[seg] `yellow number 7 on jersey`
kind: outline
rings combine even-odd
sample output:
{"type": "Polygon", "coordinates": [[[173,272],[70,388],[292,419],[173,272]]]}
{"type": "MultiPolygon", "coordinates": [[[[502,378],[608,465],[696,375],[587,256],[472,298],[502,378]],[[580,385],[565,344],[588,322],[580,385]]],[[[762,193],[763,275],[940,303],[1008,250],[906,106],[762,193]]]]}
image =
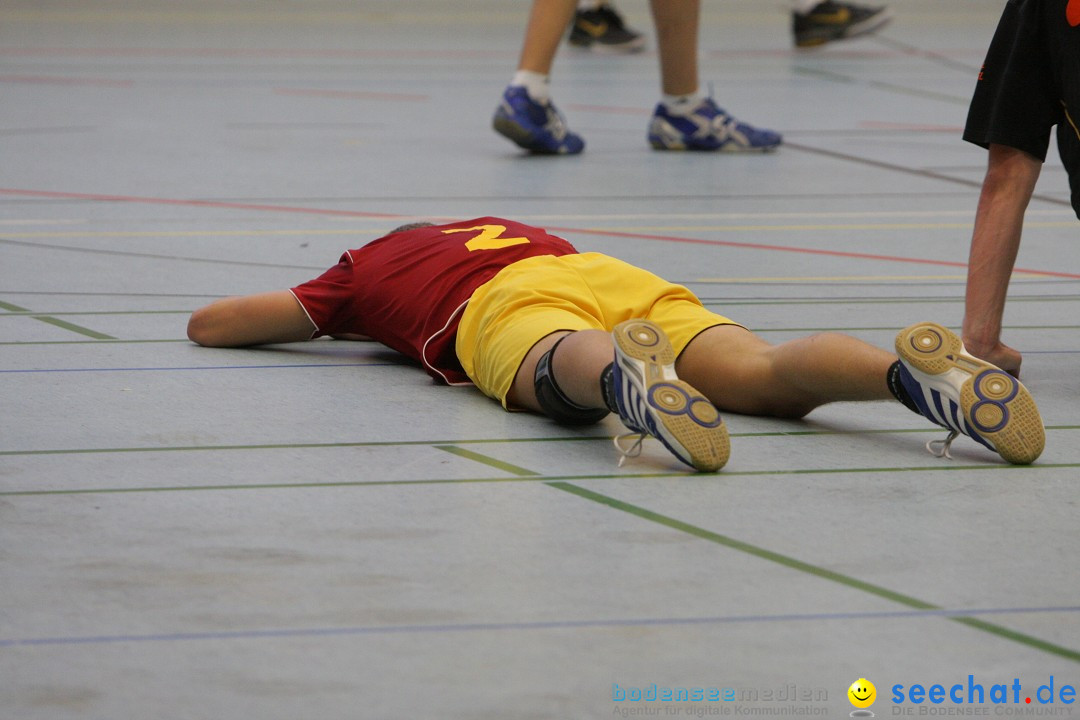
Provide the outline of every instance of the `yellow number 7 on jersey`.
{"type": "Polygon", "coordinates": [[[480,231],[477,235],[465,243],[466,247],[469,251],[482,250],[491,250],[505,248],[513,245],[529,243],[529,239],[525,237],[502,237],[502,233],[506,232],[506,227],[501,225],[483,225],[474,227],[443,230],[443,234],[480,231]]]}

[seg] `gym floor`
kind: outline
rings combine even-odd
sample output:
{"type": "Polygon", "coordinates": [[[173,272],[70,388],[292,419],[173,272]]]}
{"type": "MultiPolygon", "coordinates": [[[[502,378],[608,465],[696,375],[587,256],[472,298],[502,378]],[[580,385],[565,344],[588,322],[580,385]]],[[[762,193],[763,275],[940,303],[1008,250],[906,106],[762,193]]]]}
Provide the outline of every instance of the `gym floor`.
{"type": "MultiPolygon", "coordinates": [[[[689,286],[710,306],[776,341],[832,329],[890,348],[898,330],[922,319],[960,326],[966,257],[986,152],[960,140],[968,102],[1003,1],[893,0],[894,21],[878,35],[808,52],[793,51],[784,4],[745,0],[704,3],[700,71],[720,105],[746,121],[785,133],[779,152],[753,156],[653,152],[644,135],[659,88],[654,38],[639,56],[602,56],[564,47],[554,68],[553,98],[588,146],[580,157],[529,157],[490,130],[490,117],[515,67],[529,4],[523,0],[195,0],[1,0],[0,61],[0,717],[20,720],[294,718],[556,719],[656,715],[848,716],[848,686],[862,677],[877,685],[876,715],[955,711],[1077,713],[1063,688],[1080,685],[1080,532],[1077,515],[1080,226],[1067,201],[1067,179],[1053,148],[1030,208],[1006,317],[1006,341],[1024,352],[1023,376],[1047,424],[1047,450],[1033,467],[1013,467],[965,437],[939,460],[923,447],[945,433],[894,402],[832,404],[797,422],[728,415],[733,457],[720,474],[687,473],[655,440],[620,468],[610,438],[622,429],[616,418],[578,432],[533,415],[507,413],[473,389],[440,387],[395,353],[369,344],[331,341],[243,350],[202,349],[184,336],[189,312],[219,297],[286,288],[319,274],[342,254],[407,221],[500,215],[545,226],[584,250],[610,253],[689,286]],[[917,704],[908,690],[938,684],[959,695],[917,704]],[[1009,686],[1007,704],[993,705],[993,685],[1009,686]]],[[[651,30],[646,0],[619,0],[630,25],[651,30]]]]}

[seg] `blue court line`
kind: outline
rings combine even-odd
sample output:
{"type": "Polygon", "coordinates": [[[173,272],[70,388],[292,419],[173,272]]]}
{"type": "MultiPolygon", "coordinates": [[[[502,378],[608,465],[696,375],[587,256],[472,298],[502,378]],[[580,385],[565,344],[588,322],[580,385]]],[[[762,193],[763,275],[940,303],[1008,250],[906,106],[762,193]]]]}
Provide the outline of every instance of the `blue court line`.
{"type": "Polygon", "coordinates": [[[77,368],[35,369],[3,369],[0,373],[79,373],[102,372],[133,372],[178,371],[227,370],[268,369],[324,368],[333,367],[367,367],[400,366],[404,363],[386,362],[376,362],[374,363],[349,363],[254,365],[224,366],[153,367],[77,368]]]}
{"type": "Polygon", "coordinates": [[[670,618],[640,618],[444,624],[298,628],[149,634],[126,634],[87,636],[66,636],[0,639],[0,648],[27,646],[78,645],[261,639],[310,637],[477,632],[491,632],[639,627],[670,627],[749,623],[806,622],[923,618],[947,618],[1002,615],[1070,613],[1080,612],[1079,606],[1055,607],[902,610],[877,612],[826,613],[670,618]]]}

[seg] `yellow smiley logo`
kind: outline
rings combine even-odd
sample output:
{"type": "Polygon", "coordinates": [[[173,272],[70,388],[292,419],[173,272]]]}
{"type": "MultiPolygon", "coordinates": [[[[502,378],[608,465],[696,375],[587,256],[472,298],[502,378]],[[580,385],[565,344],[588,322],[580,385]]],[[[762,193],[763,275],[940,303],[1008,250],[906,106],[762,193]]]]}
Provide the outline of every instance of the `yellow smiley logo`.
{"type": "Polygon", "coordinates": [[[872,683],[864,678],[860,678],[849,687],[848,692],[848,697],[853,706],[857,708],[868,708],[873,704],[876,698],[876,688],[872,683]]]}

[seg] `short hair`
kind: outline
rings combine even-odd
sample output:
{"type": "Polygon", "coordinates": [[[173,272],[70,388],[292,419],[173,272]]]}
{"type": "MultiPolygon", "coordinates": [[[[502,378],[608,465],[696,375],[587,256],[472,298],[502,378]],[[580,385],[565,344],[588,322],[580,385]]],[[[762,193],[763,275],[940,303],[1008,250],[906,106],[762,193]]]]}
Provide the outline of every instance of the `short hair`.
{"type": "Polygon", "coordinates": [[[427,227],[434,226],[434,223],[425,221],[423,222],[418,222],[406,224],[398,227],[392,230],[387,234],[391,234],[427,227]]]}

